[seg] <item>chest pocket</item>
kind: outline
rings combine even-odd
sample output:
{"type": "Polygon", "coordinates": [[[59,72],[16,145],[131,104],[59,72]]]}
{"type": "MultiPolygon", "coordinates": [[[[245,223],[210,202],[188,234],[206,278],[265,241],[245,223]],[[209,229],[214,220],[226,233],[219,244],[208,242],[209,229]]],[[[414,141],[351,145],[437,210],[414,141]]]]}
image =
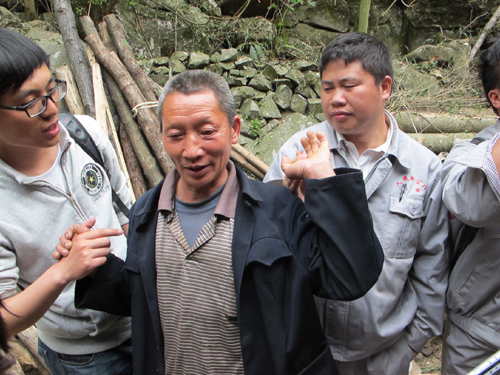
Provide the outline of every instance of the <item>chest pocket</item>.
{"type": "Polygon", "coordinates": [[[276,261],[280,259],[292,257],[292,253],[291,252],[283,241],[278,239],[271,238],[261,239],[254,243],[248,255],[246,264],[248,265],[254,262],[262,264],[269,267],[276,261]]]}
{"type": "Polygon", "coordinates": [[[424,215],[424,202],[422,197],[403,196],[401,200],[399,195],[391,195],[390,200],[390,205],[389,209],[391,213],[388,218],[384,232],[385,233],[383,247],[386,256],[390,258],[406,258],[414,256],[418,242],[421,224],[421,219],[424,215]]]}

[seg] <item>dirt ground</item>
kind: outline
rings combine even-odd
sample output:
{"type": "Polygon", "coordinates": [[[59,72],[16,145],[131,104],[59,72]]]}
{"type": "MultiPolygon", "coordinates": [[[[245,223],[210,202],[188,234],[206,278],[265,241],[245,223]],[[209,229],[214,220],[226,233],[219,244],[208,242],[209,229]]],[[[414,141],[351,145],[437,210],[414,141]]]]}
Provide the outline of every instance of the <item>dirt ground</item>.
{"type": "Polygon", "coordinates": [[[441,372],[442,337],[437,337],[428,341],[423,350],[417,355],[412,363],[413,365],[411,370],[410,375],[423,374],[440,374],[441,372]]]}

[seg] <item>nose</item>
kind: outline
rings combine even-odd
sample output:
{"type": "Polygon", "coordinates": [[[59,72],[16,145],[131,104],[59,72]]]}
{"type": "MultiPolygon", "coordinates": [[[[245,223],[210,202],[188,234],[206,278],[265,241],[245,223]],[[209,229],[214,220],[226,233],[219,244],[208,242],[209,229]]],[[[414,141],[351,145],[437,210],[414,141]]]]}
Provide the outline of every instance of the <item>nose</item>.
{"type": "Polygon", "coordinates": [[[186,135],[185,142],[185,146],[183,150],[182,156],[189,159],[195,159],[203,155],[203,149],[201,146],[201,142],[198,135],[193,133],[189,133],[186,135]]]}
{"type": "Polygon", "coordinates": [[[47,98],[46,101],[46,109],[39,115],[45,118],[49,118],[53,116],[59,112],[59,108],[60,102],[55,103],[50,99],[52,98],[47,98]]]}
{"type": "Polygon", "coordinates": [[[344,95],[343,90],[339,89],[334,89],[336,90],[333,90],[332,96],[330,100],[330,104],[334,106],[342,106],[346,104],[346,99],[344,95]]]}

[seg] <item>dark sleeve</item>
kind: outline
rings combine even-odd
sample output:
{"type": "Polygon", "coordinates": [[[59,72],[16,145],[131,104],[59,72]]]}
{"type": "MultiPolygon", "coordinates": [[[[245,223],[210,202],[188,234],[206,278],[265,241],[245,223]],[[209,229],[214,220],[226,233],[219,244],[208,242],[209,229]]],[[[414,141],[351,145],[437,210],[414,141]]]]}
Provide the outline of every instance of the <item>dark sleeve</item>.
{"type": "Polygon", "coordinates": [[[116,315],[127,316],[131,316],[131,299],[127,279],[127,273],[124,269],[124,261],[112,254],[108,254],[106,263],[98,268],[96,273],[95,278],[89,277],[77,281],[75,289],[75,306],[78,308],[85,308],[102,311],[116,315]]]}
{"type": "Polygon", "coordinates": [[[372,219],[369,211],[362,174],[359,170],[343,168],[335,170],[337,176],[325,179],[306,180],[305,214],[298,211],[297,222],[302,229],[295,233],[296,238],[295,242],[300,247],[299,254],[304,254],[307,246],[307,263],[309,268],[308,272],[313,289],[317,295],[338,300],[353,300],[362,296],[375,284],[382,269],[384,257],[382,249],[373,229],[372,219]],[[313,223],[312,230],[308,221],[313,223]]]}

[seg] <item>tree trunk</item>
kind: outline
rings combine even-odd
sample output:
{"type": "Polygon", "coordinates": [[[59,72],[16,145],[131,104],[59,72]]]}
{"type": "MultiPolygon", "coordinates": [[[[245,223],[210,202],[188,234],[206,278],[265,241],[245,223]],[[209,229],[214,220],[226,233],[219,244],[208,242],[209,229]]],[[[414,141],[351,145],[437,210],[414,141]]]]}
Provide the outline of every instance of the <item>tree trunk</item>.
{"type": "Polygon", "coordinates": [[[137,62],[130,48],[126,43],[125,36],[121,24],[113,14],[111,14],[104,17],[110,37],[117,49],[120,59],[141,90],[147,101],[156,101],[156,97],[152,89],[149,78],[137,62]]]}
{"type": "Polygon", "coordinates": [[[416,114],[407,112],[401,112],[397,113],[393,113],[398,122],[400,127],[404,132],[411,133],[460,133],[465,132],[476,133],[495,123],[497,117],[479,117],[461,116],[445,114],[429,113],[420,113],[416,114]]]}
{"type": "Polygon", "coordinates": [[[69,0],[53,0],[54,8],[65,47],[68,59],[69,65],[75,79],[84,107],[85,113],[95,119],[95,108],[92,84],[92,76],[86,53],[78,34],[74,15],[69,0]]]}
{"type": "Polygon", "coordinates": [[[358,31],[360,32],[367,33],[368,31],[368,24],[370,8],[371,4],[371,0],[362,0],[360,1],[359,12],[359,22],[358,31]]]}
{"type": "Polygon", "coordinates": [[[35,0],[24,0],[24,5],[25,11],[26,21],[32,21],[37,19],[38,18],[38,14],[36,5],[35,0]]]}
{"type": "Polygon", "coordinates": [[[133,148],[137,156],[138,160],[147,179],[150,187],[156,186],[163,178],[163,177],[155,159],[151,154],[144,138],[131,114],[130,108],[113,78],[107,71],[105,68],[102,72],[104,80],[109,90],[122,123],[121,132],[126,131],[130,139],[133,148]]]}
{"type": "Polygon", "coordinates": [[[436,154],[443,152],[449,152],[455,144],[464,141],[469,141],[474,138],[478,134],[474,133],[452,133],[430,134],[419,134],[409,133],[408,135],[416,140],[428,148],[436,154]]]}
{"type": "Polygon", "coordinates": [[[132,184],[133,189],[136,199],[143,195],[147,190],[146,184],[141,171],[140,165],[132,146],[131,141],[129,137],[127,132],[123,130],[120,134],[120,140],[127,167],[132,184]]]}

